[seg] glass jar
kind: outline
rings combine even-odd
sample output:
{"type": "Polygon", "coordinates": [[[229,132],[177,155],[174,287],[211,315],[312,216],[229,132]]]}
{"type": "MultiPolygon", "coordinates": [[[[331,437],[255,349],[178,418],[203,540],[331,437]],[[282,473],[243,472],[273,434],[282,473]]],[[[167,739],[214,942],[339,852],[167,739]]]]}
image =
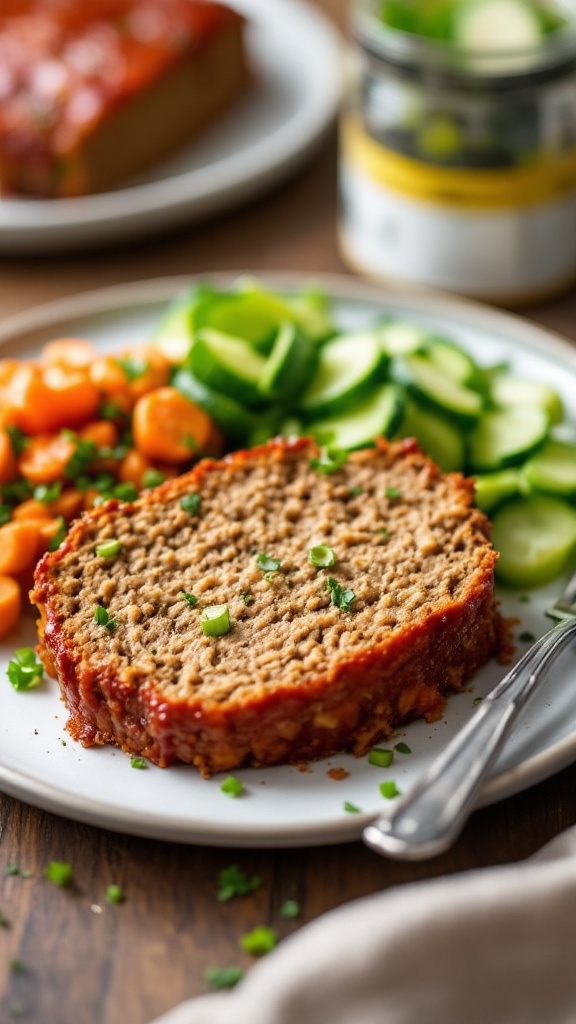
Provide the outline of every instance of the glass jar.
{"type": "Polygon", "coordinates": [[[350,63],[348,98],[342,114],[340,168],[340,237],[343,256],[355,270],[381,281],[393,280],[443,289],[506,305],[530,304],[564,288],[576,279],[576,23],[573,19],[530,52],[462,54],[449,45],[387,28],[378,17],[378,0],[357,0],[352,10],[353,51],[350,63]]]}

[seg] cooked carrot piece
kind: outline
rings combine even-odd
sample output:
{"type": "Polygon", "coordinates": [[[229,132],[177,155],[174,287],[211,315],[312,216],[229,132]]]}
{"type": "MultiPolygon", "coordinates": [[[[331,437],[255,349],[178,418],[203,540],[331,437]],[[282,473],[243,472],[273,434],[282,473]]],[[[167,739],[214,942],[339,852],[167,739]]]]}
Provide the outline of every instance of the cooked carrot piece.
{"type": "Polygon", "coordinates": [[[35,484],[47,484],[52,483],[62,478],[66,467],[75,450],[74,440],[63,434],[50,434],[33,437],[26,446],[19,460],[19,466],[20,474],[35,484]]]}
{"type": "Polygon", "coordinates": [[[113,356],[103,356],[94,361],[89,368],[89,375],[92,382],[105,398],[112,401],[126,411],[132,406],[133,402],[129,387],[129,382],[125,373],[117,361],[113,356]]]}
{"type": "Polygon", "coordinates": [[[40,368],[31,364],[23,364],[15,373],[8,388],[3,390],[3,398],[8,400],[13,409],[9,422],[14,422],[28,434],[33,435],[57,430],[63,427],[75,427],[93,418],[100,404],[100,396],[97,388],[83,371],[69,370],[59,366],[49,366],[42,372],[40,368]]]}
{"type": "Polygon", "coordinates": [[[3,574],[0,577],[0,637],[4,637],[14,628],[18,621],[20,615],[22,603],[22,597],[19,584],[14,579],[7,575],[3,574]]]}
{"type": "Polygon", "coordinates": [[[47,504],[32,498],[22,502],[14,508],[12,515],[13,520],[19,522],[34,521],[42,519],[50,519],[52,514],[47,504]]]}
{"type": "Polygon", "coordinates": [[[42,347],[40,355],[41,361],[46,365],[58,365],[69,368],[86,368],[97,358],[97,351],[93,345],[85,339],[69,338],[53,339],[42,347]]]}
{"type": "Polygon", "coordinates": [[[78,432],[78,435],[85,440],[93,441],[98,448],[103,447],[113,447],[118,444],[119,436],[118,429],[114,423],[108,420],[95,420],[83,426],[78,432]]]}
{"type": "Polygon", "coordinates": [[[116,360],[123,372],[128,383],[129,390],[134,400],[151,391],[168,383],[170,377],[171,367],[166,357],[158,350],[150,346],[139,345],[121,353],[116,360]]]}
{"type": "Polygon", "coordinates": [[[39,536],[40,554],[44,553],[48,549],[50,544],[61,532],[64,537],[66,532],[66,528],[59,516],[46,519],[40,519],[35,522],[39,531],[39,536]]]}
{"type": "Polygon", "coordinates": [[[68,523],[80,514],[84,506],[84,496],[83,492],[74,487],[64,489],[59,497],[49,503],[48,508],[51,515],[56,516],[62,516],[68,523]]]}
{"type": "Polygon", "coordinates": [[[32,522],[11,522],[0,527],[0,574],[6,574],[11,575],[20,572],[34,564],[42,547],[39,520],[32,522]]]}
{"type": "Polygon", "coordinates": [[[83,494],[83,510],[88,510],[92,508],[96,499],[100,498],[101,494],[94,488],[88,488],[83,494]]]}
{"type": "Polygon", "coordinates": [[[134,484],[138,488],[142,488],[142,480],[145,473],[153,467],[150,460],[141,452],[136,449],[130,449],[120,463],[118,474],[120,481],[134,484]]]}
{"type": "Polygon", "coordinates": [[[212,422],[208,415],[174,388],[167,386],[150,391],[138,400],[133,410],[133,432],[135,444],[138,450],[150,459],[176,464],[185,463],[204,450],[211,434],[212,422]]]}
{"type": "Polygon", "coordinates": [[[17,474],[18,469],[17,460],[13,449],[11,440],[9,436],[4,430],[0,430],[0,484],[7,483],[14,479],[17,474]]]}

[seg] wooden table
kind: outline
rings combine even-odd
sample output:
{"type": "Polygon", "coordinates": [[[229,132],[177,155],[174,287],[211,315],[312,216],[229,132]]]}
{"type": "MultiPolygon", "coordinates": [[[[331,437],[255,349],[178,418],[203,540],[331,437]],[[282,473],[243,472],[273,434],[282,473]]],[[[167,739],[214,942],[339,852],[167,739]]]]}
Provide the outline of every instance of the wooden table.
{"type": "MultiPolygon", "coordinates": [[[[296,850],[258,851],[202,848],[129,837],[70,822],[0,795],[0,907],[11,923],[0,929],[0,1023],[6,1024],[18,1014],[37,1024],[143,1024],[183,999],[205,991],[203,972],[207,967],[249,962],[238,950],[238,936],[258,924],[270,923],[282,937],[343,902],[406,882],[524,858],[576,819],[576,769],[576,765],[528,791],[475,814],[450,854],[414,867],[380,859],[359,843],[296,850]],[[263,886],[249,898],[220,905],[215,896],[218,871],[232,862],[263,879],[263,886]],[[73,864],[75,885],[66,891],[45,882],[44,866],[54,858],[73,864]],[[103,904],[103,887],[112,879],[124,888],[127,900],[117,907],[103,904]],[[286,898],[298,899],[303,913],[296,922],[283,920],[277,911],[286,898]],[[32,877],[4,876],[5,867],[15,862],[32,877]],[[92,904],[102,905],[103,913],[91,911],[92,904]]],[[[118,282],[183,273],[270,269],[322,272],[345,272],[336,244],[336,144],[331,136],[310,164],[289,183],[240,210],[209,223],[123,249],[51,259],[26,258],[0,261],[0,313],[2,317],[47,300],[118,282]]],[[[576,339],[576,295],[572,294],[550,304],[527,311],[527,316],[576,339]]],[[[346,0],[322,0],[320,5],[343,27],[346,0]]]]}

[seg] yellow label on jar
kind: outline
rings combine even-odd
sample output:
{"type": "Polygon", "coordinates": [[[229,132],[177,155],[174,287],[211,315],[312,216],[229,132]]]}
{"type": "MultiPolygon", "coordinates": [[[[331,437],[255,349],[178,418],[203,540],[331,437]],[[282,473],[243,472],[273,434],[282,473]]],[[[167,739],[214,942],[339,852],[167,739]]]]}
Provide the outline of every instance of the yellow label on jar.
{"type": "Polygon", "coordinates": [[[447,167],[423,162],[388,149],[367,134],[355,117],[344,118],[341,128],[341,143],[344,160],[357,166],[375,182],[417,200],[447,207],[466,209],[501,209],[516,210],[555,201],[562,197],[576,194],[576,149],[562,155],[541,153],[534,163],[516,167],[479,169],[447,167]]]}

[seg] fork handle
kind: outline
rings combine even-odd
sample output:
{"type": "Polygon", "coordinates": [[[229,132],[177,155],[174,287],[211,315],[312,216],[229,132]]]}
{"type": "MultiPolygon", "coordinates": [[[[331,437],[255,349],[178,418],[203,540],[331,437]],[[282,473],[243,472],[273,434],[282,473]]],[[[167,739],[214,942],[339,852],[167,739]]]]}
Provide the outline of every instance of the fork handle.
{"type": "Polygon", "coordinates": [[[576,633],[576,619],[567,619],[552,628],[532,647],[483,702],[474,715],[406,795],[400,798],[389,810],[364,829],[363,836],[365,843],[375,851],[397,859],[412,860],[426,859],[444,852],[457,838],[473,808],[476,796],[521,709],[533,692],[549,663],[576,633]]]}

